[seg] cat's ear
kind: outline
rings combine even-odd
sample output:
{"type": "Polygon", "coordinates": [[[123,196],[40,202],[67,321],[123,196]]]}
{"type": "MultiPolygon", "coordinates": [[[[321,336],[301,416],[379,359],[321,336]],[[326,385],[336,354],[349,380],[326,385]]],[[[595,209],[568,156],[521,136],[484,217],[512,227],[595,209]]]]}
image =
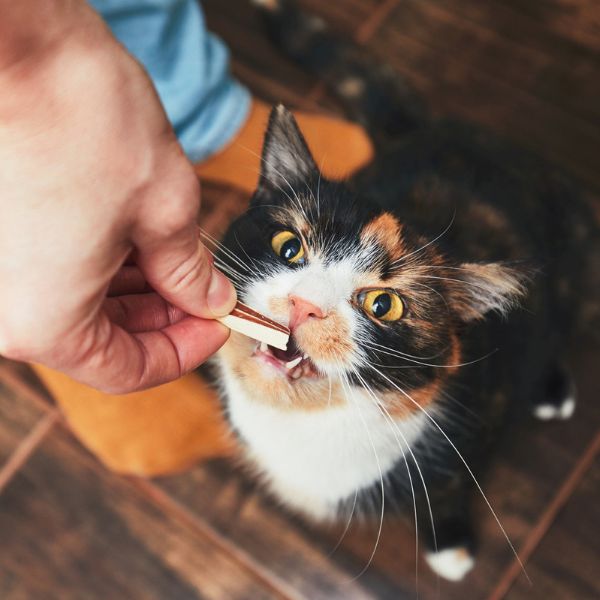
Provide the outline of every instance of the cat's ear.
{"type": "Polygon", "coordinates": [[[450,294],[449,303],[464,322],[480,319],[488,312],[494,311],[504,315],[511,309],[518,305],[519,301],[526,293],[526,284],[529,277],[527,273],[501,263],[463,263],[458,268],[448,269],[446,281],[448,285],[450,294]]]}
{"type": "Polygon", "coordinates": [[[272,109],[265,137],[262,154],[261,173],[259,183],[259,190],[277,190],[289,193],[289,186],[309,181],[318,176],[318,169],[302,134],[292,114],[281,104],[272,109]]]}

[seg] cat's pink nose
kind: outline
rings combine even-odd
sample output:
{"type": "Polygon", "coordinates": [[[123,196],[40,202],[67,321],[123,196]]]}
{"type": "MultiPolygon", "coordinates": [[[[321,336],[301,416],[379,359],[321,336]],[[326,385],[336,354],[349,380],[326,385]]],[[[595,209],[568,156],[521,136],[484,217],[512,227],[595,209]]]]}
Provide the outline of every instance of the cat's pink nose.
{"type": "Polygon", "coordinates": [[[326,317],[326,315],[322,309],[316,305],[301,297],[293,295],[289,295],[290,307],[290,314],[289,327],[292,331],[310,318],[317,318],[321,319],[326,317]]]}

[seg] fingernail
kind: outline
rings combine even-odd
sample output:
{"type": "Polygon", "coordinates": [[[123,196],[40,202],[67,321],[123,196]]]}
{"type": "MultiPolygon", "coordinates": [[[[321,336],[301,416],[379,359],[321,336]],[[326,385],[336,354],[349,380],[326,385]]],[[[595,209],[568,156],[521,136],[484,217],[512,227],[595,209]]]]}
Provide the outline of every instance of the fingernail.
{"type": "Polygon", "coordinates": [[[218,270],[213,268],[207,296],[207,301],[208,307],[215,317],[220,317],[229,314],[233,308],[236,302],[236,292],[231,282],[218,270]]]}

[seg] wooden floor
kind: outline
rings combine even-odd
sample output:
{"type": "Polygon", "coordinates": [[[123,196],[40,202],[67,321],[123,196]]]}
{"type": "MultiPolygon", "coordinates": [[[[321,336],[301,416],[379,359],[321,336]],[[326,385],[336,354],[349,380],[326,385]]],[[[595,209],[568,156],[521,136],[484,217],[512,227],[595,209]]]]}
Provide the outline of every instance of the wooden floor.
{"type": "MultiPolygon", "coordinates": [[[[414,598],[417,589],[413,532],[408,524],[388,522],[370,568],[356,578],[370,558],[376,532],[352,526],[334,551],[342,530],[312,528],[280,511],[231,465],[220,461],[201,465],[183,474],[151,481],[117,476],[107,471],[73,438],[54,406],[26,367],[5,361],[0,362],[0,599],[143,599],[182,600],[194,598],[240,599],[275,598],[414,598]]],[[[353,38],[404,74],[425,95],[436,114],[451,114],[483,124],[531,148],[570,170],[586,184],[591,201],[597,202],[600,185],[600,6],[594,0],[306,0],[301,3],[328,20],[340,33],[353,38]]],[[[600,485],[600,408],[597,378],[600,351],[584,341],[572,353],[581,398],[574,419],[561,423],[527,422],[506,441],[484,489],[521,556],[532,584],[528,583],[482,500],[476,506],[482,545],[475,570],[457,585],[437,581],[421,561],[418,566],[418,597],[465,600],[496,599],[586,600],[600,597],[600,511],[597,504],[600,485]]],[[[248,0],[205,0],[209,26],[225,39],[233,52],[235,73],[259,96],[298,107],[337,110],[337,103],[325,95],[322,86],[271,51],[248,0]]],[[[218,234],[245,201],[230,190],[207,186],[204,192],[203,226],[218,234]]]]}

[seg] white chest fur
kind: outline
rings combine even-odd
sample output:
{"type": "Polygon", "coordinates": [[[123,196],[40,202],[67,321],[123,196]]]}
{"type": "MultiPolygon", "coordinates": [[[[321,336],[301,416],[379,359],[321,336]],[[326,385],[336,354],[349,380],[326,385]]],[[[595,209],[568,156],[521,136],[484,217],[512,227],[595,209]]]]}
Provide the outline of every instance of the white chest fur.
{"type": "Polygon", "coordinates": [[[323,409],[298,411],[271,406],[247,396],[234,377],[224,376],[231,421],[247,444],[250,457],[263,475],[274,493],[289,506],[314,518],[323,519],[333,517],[339,501],[354,497],[355,492],[375,484],[407,451],[407,447],[418,438],[424,425],[423,415],[416,415],[407,419],[390,421],[374,403],[373,399],[361,390],[354,389],[348,403],[323,409]]]}

